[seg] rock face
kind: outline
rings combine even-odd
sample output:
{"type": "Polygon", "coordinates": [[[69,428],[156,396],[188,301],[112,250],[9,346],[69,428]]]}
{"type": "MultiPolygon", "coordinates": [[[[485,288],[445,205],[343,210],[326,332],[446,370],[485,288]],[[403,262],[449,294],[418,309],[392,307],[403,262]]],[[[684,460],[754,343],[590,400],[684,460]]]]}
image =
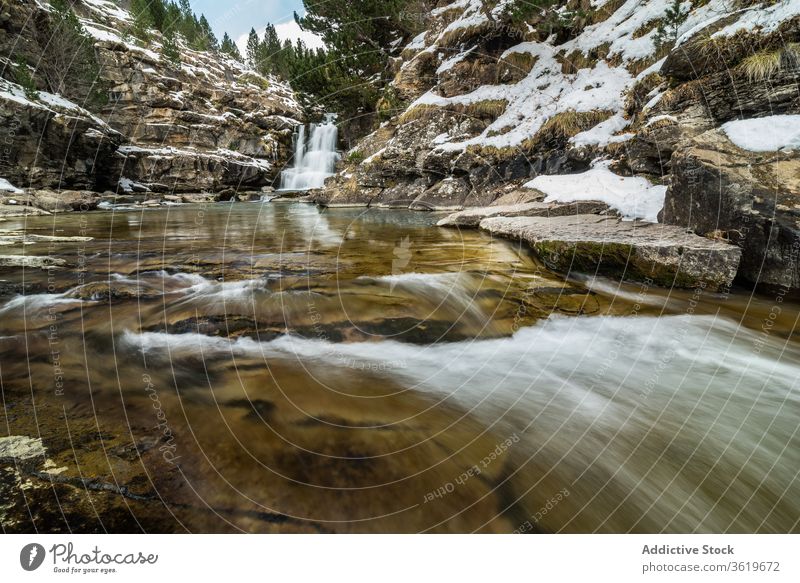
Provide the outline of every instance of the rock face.
{"type": "Polygon", "coordinates": [[[739,275],[743,280],[768,287],[780,287],[790,290],[800,290],[800,274],[798,260],[800,252],[800,153],[784,152],[757,153],[744,151],[732,144],[719,129],[699,135],[684,149],[675,153],[672,160],[673,170],[672,184],[667,193],[663,215],[663,222],[693,230],[699,234],[725,237],[743,249],[739,275]]]}
{"type": "Polygon", "coordinates": [[[114,164],[114,151],[124,138],[104,122],[84,109],[68,102],[64,102],[49,94],[40,94],[42,101],[27,100],[20,87],[0,79],[0,140],[2,144],[0,159],[0,176],[19,187],[68,188],[102,190],[111,186],[114,181],[106,172],[114,164]]]}
{"type": "Polygon", "coordinates": [[[174,65],[160,54],[161,35],[155,30],[146,44],[121,35],[133,24],[130,14],[112,2],[75,2],[71,3],[87,34],[92,38],[99,71],[98,85],[107,91],[107,99],[79,105],[61,95],[46,93],[42,78],[34,78],[39,93],[20,87],[19,65],[7,66],[22,59],[33,62],[49,47],[41,45],[52,19],[45,3],[27,2],[4,3],[0,20],[0,54],[6,59],[0,83],[0,138],[3,144],[0,176],[20,188],[80,189],[100,191],[216,191],[228,188],[258,188],[272,183],[291,153],[293,129],[304,116],[289,86],[273,78],[265,79],[224,55],[191,50],[178,40],[182,63],[174,65]]]}
{"type": "Polygon", "coordinates": [[[493,234],[527,242],[536,254],[549,268],[564,272],[595,273],[628,279],[651,282],[663,286],[684,288],[701,287],[713,291],[726,290],[731,284],[736,274],[742,251],[736,246],[694,235],[679,227],[637,222],[593,215],[578,215],[551,218],[535,217],[499,217],[483,219],[480,223],[480,228],[493,234]]]}
{"type": "Polygon", "coordinates": [[[783,287],[800,293],[798,274],[797,170],[794,153],[753,154],[735,148],[716,130],[732,120],[800,113],[798,63],[800,59],[800,6],[791,0],[692,3],[674,41],[656,49],[658,23],[665,21],[668,4],[657,0],[606,3],[600,9],[585,1],[563,1],[521,18],[507,8],[517,3],[476,0],[469,2],[440,2],[421,22],[426,29],[395,52],[391,90],[408,104],[403,112],[385,122],[353,148],[337,174],[315,198],[323,203],[434,210],[467,209],[441,221],[442,226],[474,226],[485,217],[554,215],[535,205],[494,210],[473,207],[536,202],[504,198],[538,175],[582,173],[603,160],[617,176],[643,175],[655,184],[670,185],[662,220],[702,236],[731,241],[743,249],[738,281],[783,287]],[[563,23],[540,26],[549,9],[563,23]],[[593,12],[590,17],[568,16],[583,11],[593,12]]]}

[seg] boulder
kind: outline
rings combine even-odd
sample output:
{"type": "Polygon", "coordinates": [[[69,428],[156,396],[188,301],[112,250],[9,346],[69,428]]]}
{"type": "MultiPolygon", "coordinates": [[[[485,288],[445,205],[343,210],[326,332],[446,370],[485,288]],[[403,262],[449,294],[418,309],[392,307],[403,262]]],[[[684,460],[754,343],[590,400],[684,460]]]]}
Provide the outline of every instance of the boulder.
{"type": "Polygon", "coordinates": [[[742,249],[742,257],[738,275],[745,281],[765,287],[781,287],[793,292],[800,290],[800,274],[798,258],[800,251],[800,152],[751,152],[740,149],[730,142],[722,130],[713,130],[696,137],[689,146],[675,153],[672,160],[673,174],[671,185],[667,192],[662,216],[665,223],[692,230],[700,234],[725,238],[742,249]]]}
{"type": "Polygon", "coordinates": [[[412,210],[458,210],[464,207],[464,202],[471,190],[469,183],[465,178],[448,177],[442,180],[420,195],[413,201],[409,207],[412,210]]]}
{"type": "Polygon", "coordinates": [[[46,256],[20,255],[0,255],[0,268],[15,268],[19,267],[28,268],[40,268],[45,269],[65,266],[67,262],[62,259],[58,259],[46,256]]]}
{"type": "Polygon", "coordinates": [[[338,176],[326,183],[325,188],[314,191],[310,194],[312,201],[323,206],[334,207],[365,207],[370,205],[371,201],[377,197],[383,190],[378,187],[363,187],[359,185],[357,179],[353,176],[346,178],[338,176]]]}
{"type": "Polygon", "coordinates": [[[726,290],[733,282],[741,255],[741,249],[727,243],[698,236],[678,227],[659,224],[630,221],[595,215],[576,215],[557,217],[498,217],[482,219],[480,228],[492,234],[522,241],[528,244],[549,269],[569,273],[573,271],[598,274],[653,283],[662,286],[687,288],[700,287],[713,291],[726,290]]]}
{"type": "Polygon", "coordinates": [[[610,209],[607,204],[597,201],[580,201],[569,203],[554,203],[534,202],[505,205],[494,205],[486,207],[478,207],[466,209],[452,214],[440,220],[436,225],[446,227],[478,227],[481,221],[486,218],[497,217],[517,217],[521,216],[542,217],[607,213],[610,209]]]}
{"type": "Polygon", "coordinates": [[[101,199],[96,193],[89,191],[84,191],[64,190],[59,192],[47,190],[39,190],[34,193],[33,200],[33,204],[37,207],[52,213],[57,213],[77,211],[87,211],[96,209],[101,199]]]}
{"type": "Polygon", "coordinates": [[[71,188],[102,189],[107,183],[109,178],[104,171],[113,159],[113,154],[122,137],[84,110],[72,104],[59,107],[24,98],[19,87],[9,84],[7,91],[0,92],[0,143],[14,146],[4,148],[0,161],[0,175],[14,184],[43,188],[71,188]]]}
{"type": "Polygon", "coordinates": [[[407,208],[419,197],[427,190],[430,185],[426,179],[422,178],[410,182],[404,181],[399,181],[395,184],[386,188],[371,202],[370,206],[381,208],[407,208]]]}

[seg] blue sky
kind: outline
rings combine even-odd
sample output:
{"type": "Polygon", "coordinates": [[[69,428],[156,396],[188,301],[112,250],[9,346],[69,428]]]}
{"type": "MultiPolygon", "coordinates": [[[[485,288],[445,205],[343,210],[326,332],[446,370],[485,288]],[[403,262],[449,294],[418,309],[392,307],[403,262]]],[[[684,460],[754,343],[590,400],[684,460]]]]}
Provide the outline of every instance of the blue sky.
{"type": "Polygon", "coordinates": [[[293,22],[294,10],[302,14],[303,10],[302,0],[189,0],[196,13],[201,13],[205,14],[217,36],[221,39],[223,33],[228,32],[233,39],[242,47],[251,28],[255,28],[260,34],[268,23],[279,25],[275,28],[281,38],[293,38],[301,35],[308,44],[313,44],[313,40],[308,35],[304,35],[293,22]],[[280,26],[281,22],[287,24],[280,26]]]}

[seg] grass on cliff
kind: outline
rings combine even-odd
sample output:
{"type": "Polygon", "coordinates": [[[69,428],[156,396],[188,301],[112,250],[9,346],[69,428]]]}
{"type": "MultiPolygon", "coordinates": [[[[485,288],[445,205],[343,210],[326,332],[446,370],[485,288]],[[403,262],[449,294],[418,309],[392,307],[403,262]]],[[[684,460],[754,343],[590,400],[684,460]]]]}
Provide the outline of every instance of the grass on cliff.
{"type": "Polygon", "coordinates": [[[444,105],[423,104],[412,107],[403,113],[398,120],[399,124],[408,123],[412,121],[430,119],[440,112],[446,111],[461,115],[468,117],[475,118],[487,121],[496,119],[505,112],[507,105],[507,100],[485,100],[468,103],[451,103],[444,105]]]}
{"type": "Polygon", "coordinates": [[[612,116],[613,112],[606,110],[594,110],[583,112],[568,110],[555,115],[547,120],[533,137],[526,141],[524,149],[533,149],[542,146],[550,146],[557,147],[563,144],[570,138],[581,132],[591,128],[612,116]]]}
{"type": "Polygon", "coordinates": [[[776,50],[766,50],[758,52],[746,58],[739,64],[737,68],[741,73],[747,77],[750,82],[761,81],[768,79],[783,70],[797,70],[800,65],[800,43],[788,43],[783,47],[776,50]]]}

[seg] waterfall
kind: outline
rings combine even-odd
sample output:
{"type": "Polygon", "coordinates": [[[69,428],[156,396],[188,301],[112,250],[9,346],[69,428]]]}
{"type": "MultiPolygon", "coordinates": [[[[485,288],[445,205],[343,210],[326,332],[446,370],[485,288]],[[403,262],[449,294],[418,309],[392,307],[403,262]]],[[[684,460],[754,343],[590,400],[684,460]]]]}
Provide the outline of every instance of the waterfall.
{"type": "Polygon", "coordinates": [[[336,151],[336,145],[338,134],[338,129],[335,123],[335,115],[327,114],[324,122],[319,124],[311,124],[309,133],[307,138],[306,126],[301,125],[296,133],[294,148],[294,166],[283,171],[281,177],[281,190],[306,190],[322,187],[326,178],[334,174],[335,163],[339,160],[339,155],[336,151]]]}

